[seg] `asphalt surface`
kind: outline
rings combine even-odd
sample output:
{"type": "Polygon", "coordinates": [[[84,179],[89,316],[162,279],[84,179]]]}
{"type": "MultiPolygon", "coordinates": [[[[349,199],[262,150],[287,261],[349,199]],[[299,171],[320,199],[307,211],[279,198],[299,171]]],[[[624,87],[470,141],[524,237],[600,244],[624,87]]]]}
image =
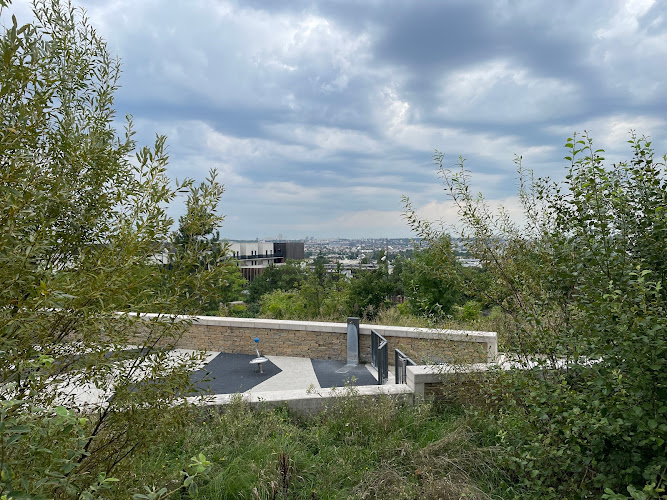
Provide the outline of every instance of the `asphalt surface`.
{"type": "Polygon", "coordinates": [[[345,366],[345,363],[331,360],[323,360],[311,359],[312,365],[321,388],[341,387],[347,385],[363,386],[364,385],[377,385],[377,379],[368,370],[365,365],[358,365],[343,373],[337,372],[345,366]]]}
{"type": "Polygon", "coordinates": [[[252,355],[240,354],[219,353],[216,357],[201,369],[192,374],[196,387],[213,394],[227,394],[240,393],[250,390],[259,384],[283,371],[270,361],[263,363],[262,373],[258,372],[257,367],[249,362],[257,356],[252,355]]]}
{"type": "Polygon", "coordinates": [[[274,356],[267,356],[269,360],[263,364],[263,373],[259,373],[256,366],[249,362],[257,356],[242,354],[219,353],[201,369],[192,374],[197,387],[211,394],[229,394],[253,391],[271,391],[312,388],[316,389],[321,388],[342,387],[346,385],[377,385],[377,379],[364,364],[349,369],[346,373],[339,373],[340,370],[345,371],[345,363],[336,361],[274,356]]]}

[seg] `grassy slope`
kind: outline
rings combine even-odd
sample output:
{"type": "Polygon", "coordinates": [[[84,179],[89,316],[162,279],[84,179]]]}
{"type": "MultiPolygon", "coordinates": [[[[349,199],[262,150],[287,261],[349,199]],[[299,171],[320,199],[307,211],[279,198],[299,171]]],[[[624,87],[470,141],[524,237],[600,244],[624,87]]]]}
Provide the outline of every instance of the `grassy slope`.
{"type": "MultiPolygon", "coordinates": [[[[223,410],[197,410],[192,423],[173,441],[150,448],[146,456],[139,457],[128,467],[131,473],[126,476],[138,491],[138,485],[143,484],[177,487],[182,477],[181,471],[191,456],[202,452],[213,464],[207,479],[199,481],[199,492],[192,498],[205,499],[234,498],[426,498],[490,498],[484,491],[494,490],[501,481],[492,465],[492,449],[482,449],[467,426],[462,411],[456,407],[437,407],[431,404],[404,406],[387,397],[373,402],[351,398],[344,398],[317,417],[303,419],[292,416],[285,410],[259,412],[250,410],[241,400],[223,410]]],[[[132,485],[124,481],[124,489],[132,485]]]]}

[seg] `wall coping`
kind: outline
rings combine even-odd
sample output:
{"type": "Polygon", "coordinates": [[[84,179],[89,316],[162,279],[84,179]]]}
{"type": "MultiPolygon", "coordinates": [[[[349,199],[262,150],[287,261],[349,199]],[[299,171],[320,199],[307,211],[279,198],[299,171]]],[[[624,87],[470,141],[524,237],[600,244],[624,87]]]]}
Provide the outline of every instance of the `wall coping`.
{"type": "MultiPolygon", "coordinates": [[[[221,317],[213,316],[176,316],[176,320],[192,320],[194,324],[209,326],[221,326],[241,328],[256,328],[313,331],[347,334],[347,323],[342,323],[250,318],[221,317]]],[[[370,335],[372,330],[377,331],[380,335],[392,337],[406,337],[430,339],[441,339],[484,343],[493,342],[497,337],[497,332],[427,328],[363,324],[360,324],[360,335],[370,335]]],[[[139,316],[148,319],[158,318],[167,316],[153,313],[143,313],[139,316]]]]}
{"type": "Polygon", "coordinates": [[[451,374],[483,372],[487,371],[492,368],[498,368],[500,365],[489,363],[476,363],[472,364],[452,365],[447,364],[439,365],[430,365],[406,366],[406,378],[408,382],[412,381],[415,384],[434,383],[441,382],[443,375],[451,374]]]}

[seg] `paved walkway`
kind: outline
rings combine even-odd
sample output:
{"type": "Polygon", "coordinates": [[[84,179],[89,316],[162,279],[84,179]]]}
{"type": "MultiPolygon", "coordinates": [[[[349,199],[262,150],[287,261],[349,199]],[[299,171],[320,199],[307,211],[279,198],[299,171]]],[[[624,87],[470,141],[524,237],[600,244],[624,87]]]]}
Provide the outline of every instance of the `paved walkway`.
{"type": "Polygon", "coordinates": [[[358,386],[377,385],[377,374],[370,365],[359,365],[343,373],[345,363],[336,361],[280,356],[267,356],[269,361],[263,364],[263,373],[259,373],[250,362],[255,356],[242,354],[216,353],[209,353],[207,364],[193,375],[198,387],[208,390],[212,394],[254,393],[275,391],[316,389],[336,387],[342,387],[347,384],[358,386]]]}
{"type": "MultiPolygon", "coordinates": [[[[268,360],[263,366],[262,374],[258,372],[256,366],[250,363],[254,355],[208,352],[201,368],[192,374],[196,386],[211,395],[223,398],[236,393],[241,393],[249,396],[266,397],[267,393],[277,394],[287,391],[315,391],[337,387],[343,387],[347,384],[357,386],[377,386],[377,372],[369,365],[359,365],[349,369],[343,362],[305,358],[278,356],[267,356],[268,360]]],[[[98,387],[82,379],[58,388],[72,398],[71,402],[81,408],[94,408],[113,397],[114,386],[98,387]]],[[[176,362],[184,356],[195,352],[187,349],[177,349],[170,352],[166,363],[176,362]]],[[[129,348],[128,352],[141,352],[136,349],[129,348]]]]}

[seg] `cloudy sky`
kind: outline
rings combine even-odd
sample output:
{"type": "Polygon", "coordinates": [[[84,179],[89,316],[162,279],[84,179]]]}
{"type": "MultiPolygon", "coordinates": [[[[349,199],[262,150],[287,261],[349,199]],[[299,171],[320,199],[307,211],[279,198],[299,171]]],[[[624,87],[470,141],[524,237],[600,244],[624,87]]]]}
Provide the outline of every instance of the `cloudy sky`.
{"type": "MultiPolygon", "coordinates": [[[[517,153],[536,174],[560,178],[564,171],[564,140],[575,131],[588,130],[611,159],[628,157],[626,140],[630,129],[652,137],[657,153],[667,152],[667,2],[648,0],[613,1],[468,0],[454,1],[382,0],[344,1],[106,0],[76,0],[123,63],[122,87],[117,94],[118,115],[133,114],[140,144],[151,143],[156,133],[168,135],[171,177],[203,179],[212,166],[220,170],[226,188],[221,207],[227,218],[221,232],[228,239],[276,237],[404,237],[412,234],[401,216],[401,195],[408,195],[424,217],[454,223],[456,216],[438,178],[431,158],[435,149],[445,152],[445,164],[453,167],[459,155],[466,158],[474,189],[512,209],[516,204],[516,175],[513,159],[517,153]]],[[[175,218],[183,212],[183,199],[171,211],[175,218]]],[[[14,0],[19,13],[23,2],[14,0]]]]}

